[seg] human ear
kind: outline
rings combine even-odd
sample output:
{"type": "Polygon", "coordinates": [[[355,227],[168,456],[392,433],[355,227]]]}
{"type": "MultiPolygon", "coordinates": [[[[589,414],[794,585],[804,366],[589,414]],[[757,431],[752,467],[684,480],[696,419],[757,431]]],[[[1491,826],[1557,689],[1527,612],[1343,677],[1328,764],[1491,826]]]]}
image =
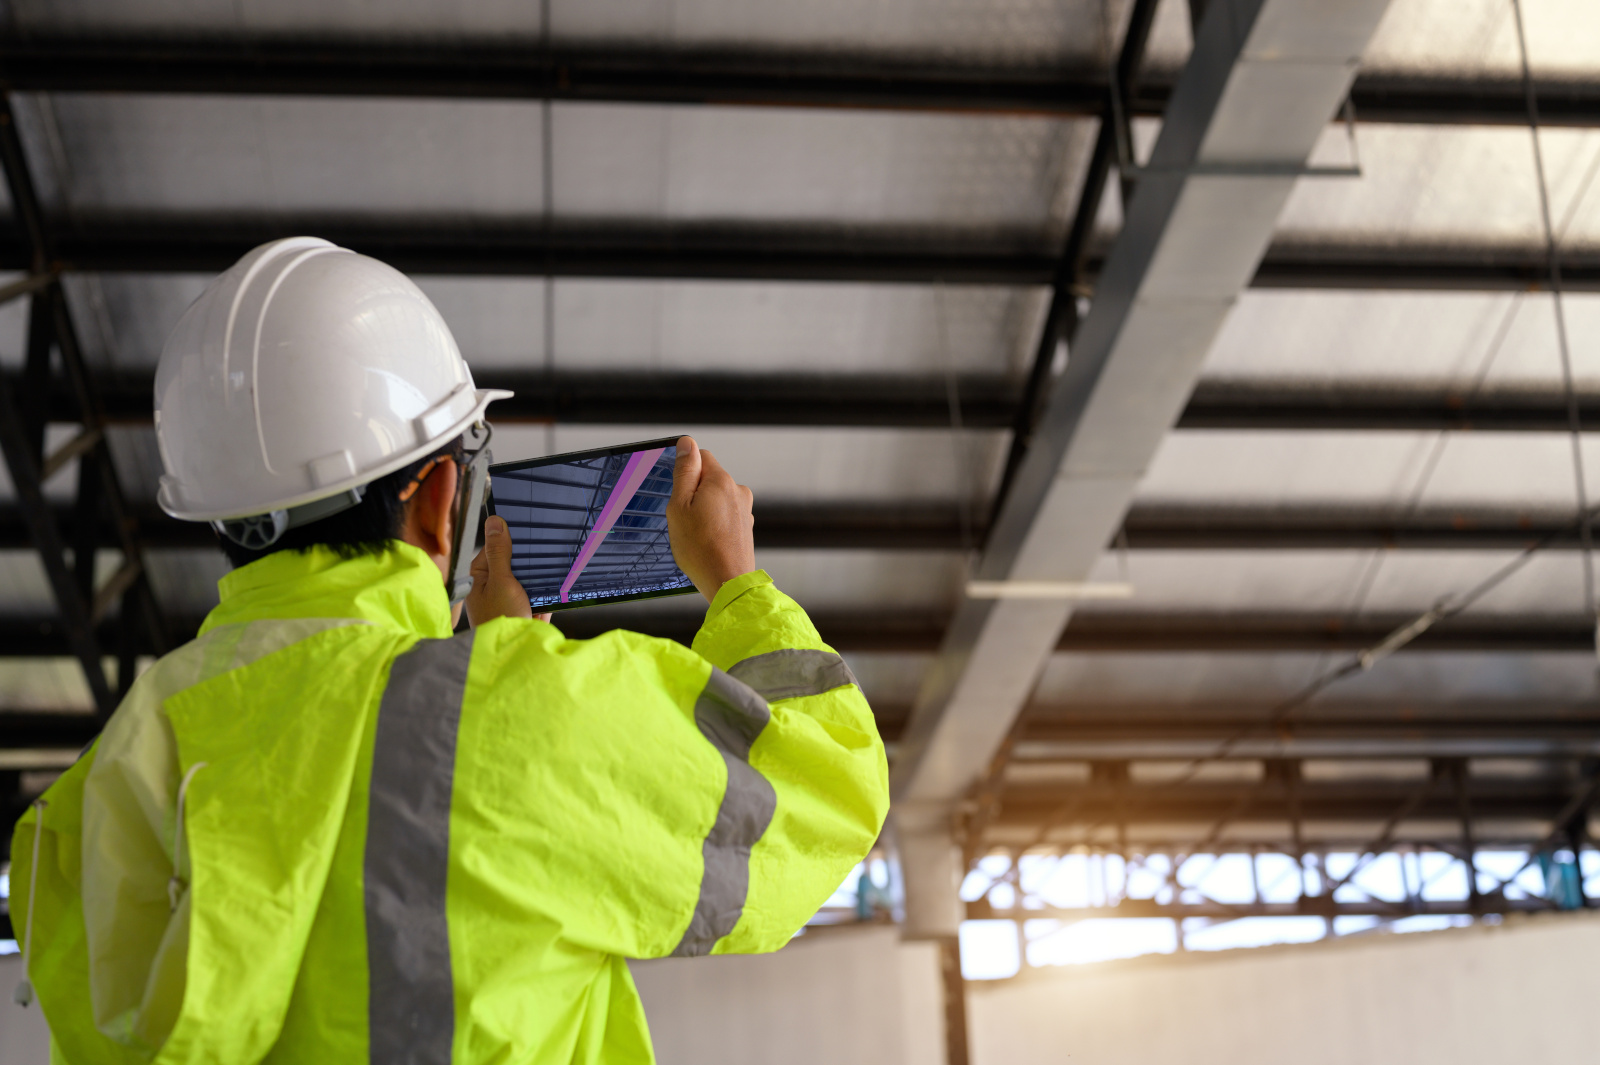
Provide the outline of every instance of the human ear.
{"type": "Polygon", "coordinates": [[[429,544],[429,553],[448,557],[451,553],[457,489],[460,472],[456,462],[447,460],[439,463],[425,483],[421,494],[426,497],[427,514],[424,528],[429,544]]]}

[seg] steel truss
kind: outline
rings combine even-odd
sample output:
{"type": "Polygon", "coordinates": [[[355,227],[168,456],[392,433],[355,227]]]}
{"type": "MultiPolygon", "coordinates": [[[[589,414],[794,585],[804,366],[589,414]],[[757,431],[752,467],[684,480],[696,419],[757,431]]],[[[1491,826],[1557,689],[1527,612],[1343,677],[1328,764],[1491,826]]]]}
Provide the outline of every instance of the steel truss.
{"type": "MultiPolygon", "coordinates": [[[[1215,781],[1180,775],[1173,784],[1139,777],[1129,761],[1092,761],[1087,783],[1018,786],[999,774],[959,819],[955,830],[971,870],[998,847],[1010,857],[1010,868],[984,892],[984,899],[968,916],[1049,917],[1047,900],[1021,898],[1021,856],[1042,850],[1131,857],[1164,852],[1165,875],[1158,889],[1131,896],[1126,871],[1120,891],[1103,885],[1097,902],[1083,908],[1106,912],[1065,916],[1150,916],[1231,918],[1293,915],[1398,917],[1418,913],[1483,913],[1589,906],[1579,881],[1576,899],[1552,896],[1555,904],[1504,890],[1543,855],[1564,847],[1581,863],[1600,780],[1600,764],[1590,750],[1576,757],[1543,756],[1549,772],[1533,777],[1479,776],[1466,758],[1432,758],[1422,778],[1383,779],[1368,766],[1352,779],[1308,779],[1302,759],[1262,758],[1259,779],[1215,781]],[[1292,855],[1300,867],[1300,892],[1293,901],[1262,896],[1252,859],[1253,897],[1247,905],[1184,893],[1181,872],[1193,856],[1264,852],[1292,855]],[[1449,855],[1468,869],[1462,897],[1426,909],[1421,888],[1402,905],[1361,888],[1361,873],[1380,855],[1421,848],[1449,855]],[[1481,886],[1475,856],[1487,849],[1519,851],[1528,855],[1522,866],[1486,890],[1481,886]],[[1354,856],[1348,869],[1333,874],[1326,857],[1332,851],[1354,856]],[[1307,855],[1316,855],[1320,891],[1307,891],[1307,855]],[[1441,839],[1439,825],[1454,823],[1458,834],[1441,839]],[[993,899],[993,888],[1003,883],[1007,899],[993,899]],[[1176,831],[1187,839],[1162,845],[1176,831]],[[1240,842],[1276,836],[1272,844],[1240,842]],[[1348,884],[1366,897],[1351,899],[1348,884]],[[1177,827],[1194,825],[1193,835],[1177,827]]],[[[1241,763],[1213,763],[1225,771],[1241,763]]]]}
{"type": "Polygon", "coordinates": [[[136,654],[142,647],[160,653],[168,646],[165,625],[150,588],[136,524],[122,494],[107,441],[106,422],[78,341],[47,223],[37,196],[7,94],[0,93],[0,157],[27,254],[29,277],[0,291],[0,297],[30,298],[26,362],[22,375],[14,381],[0,374],[0,442],[16,493],[17,507],[40,558],[57,605],[59,630],[68,651],[80,661],[97,713],[104,720],[133,681],[136,654]],[[68,516],[59,513],[46,496],[46,483],[75,463],[77,471],[76,499],[68,516]],[[97,581],[94,564],[106,529],[122,556],[118,567],[105,581],[97,581]],[[77,423],[79,433],[51,453],[44,450],[48,423],[77,423]],[[103,663],[108,652],[117,656],[117,684],[108,682],[103,663]],[[106,640],[99,626],[115,613],[116,633],[106,640]],[[58,376],[68,384],[63,397],[53,383],[58,376]],[[52,368],[52,356],[59,356],[60,374],[52,368]]]}
{"type": "MultiPolygon", "coordinates": [[[[1053,809],[1030,829],[1028,841],[1000,851],[1005,865],[967,905],[967,918],[1015,920],[1026,964],[1032,922],[1117,918],[1165,918],[1174,921],[1180,951],[1194,918],[1213,924],[1255,917],[1319,917],[1331,935],[1339,918],[1377,918],[1377,928],[1412,917],[1494,918],[1508,913],[1582,909],[1592,906],[1583,871],[1590,815],[1600,783],[1600,764],[1591,759],[1570,761],[1575,770],[1516,816],[1539,819],[1549,830],[1509,839],[1486,835],[1481,827],[1507,815],[1496,789],[1474,779],[1465,759],[1435,759],[1427,779],[1392,792],[1368,817],[1387,817],[1378,833],[1349,843],[1307,842],[1305,822],[1319,818],[1317,784],[1305,780],[1300,761],[1268,761],[1260,790],[1271,789],[1282,808],[1268,809],[1251,788],[1242,788],[1218,819],[1216,805],[1199,802],[1193,817],[1215,823],[1199,843],[1130,842],[1130,832],[1143,820],[1169,824],[1185,818],[1170,808],[1157,812],[1138,794],[1152,789],[1131,783],[1126,763],[1096,763],[1091,780],[1110,802],[1097,809],[1079,795],[1055,795],[1053,809]],[[1060,886],[1023,870],[1027,854],[1046,862],[1041,845],[1061,863],[1076,854],[1084,882],[1076,886],[1077,906],[1052,905],[1043,889],[1061,897],[1060,886]],[[1249,897],[1220,898],[1206,892],[1206,878],[1228,856],[1249,856],[1249,897]],[[1280,819],[1285,841],[1266,845],[1221,842],[1223,828],[1242,817],[1280,819]],[[1459,818],[1457,837],[1398,840],[1400,825],[1409,819],[1449,820],[1459,818]],[[1284,869],[1264,891],[1261,872],[1262,854],[1287,856],[1295,879],[1283,890],[1284,869]],[[1394,857],[1404,897],[1378,890],[1371,882],[1379,863],[1394,857]],[[1091,821],[1078,845],[1047,843],[1054,828],[1070,832],[1091,821]],[[1440,882],[1458,873],[1462,889],[1446,890],[1440,882]],[[1528,883],[1536,864],[1543,883],[1528,883]],[[1439,810],[1427,807],[1433,798],[1442,800],[1439,810]],[[1102,839],[1109,827],[1115,841],[1102,839]]],[[[970,832],[994,827],[994,809],[974,808],[965,827],[970,832]]],[[[965,842],[974,876],[983,866],[977,855],[998,853],[970,835],[965,842]]],[[[1333,819],[1347,824],[1353,817],[1348,797],[1333,819]]],[[[1208,790],[1190,783],[1180,790],[1196,793],[1208,790]]]]}
{"type": "Polygon", "coordinates": [[[1530,848],[1527,844],[1466,850],[1459,839],[1389,845],[1361,851],[1324,847],[1298,852],[1283,846],[1234,847],[1193,852],[1174,845],[1117,851],[1101,847],[1078,848],[1068,854],[1034,855],[1042,863],[1076,856],[1083,882],[1052,886],[1058,895],[1064,886],[1088,904],[1073,906],[1053,905],[1036,891],[1026,891],[1016,853],[994,852],[1007,858],[1010,867],[990,880],[982,895],[966,904],[967,919],[1052,920],[1067,922],[1114,918],[1228,921],[1252,917],[1375,917],[1391,921],[1417,916],[1484,916],[1587,908],[1592,901],[1580,891],[1577,899],[1552,898],[1529,880],[1541,853],[1581,865],[1585,850],[1580,837],[1575,849],[1570,839],[1530,848]],[[1223,857],[1247,857],[1250,864],[1250,897],[1219,899],[1205,893],[1205,880],[1223,857]],[[1364,879],[1378,859],[1391,857],[1399,861],[1404,898],[1387,897],[1364,879]],[[1293,864],[1278,863],[1279,881],[1263,886],[1262,857],[1281,856],[1293,864]],[[1438,884],[1459,877],[1463,890],[1457,895],[1441,891],[1438,884]],[[1137,873],[1144,871],[1144,887],[1131,889],[1152,894],[1130,894],[1130,886],[1137,873]],[[1438,856],[1428,875],[1422,875],[1424,855],[1438,856]],[[1514,857],[1515,863],[1495,862],[1492,870],[1484,856],[1514,857]],[[1287,864],[1295,879],[1284,885],[1283,870],[1287,864]]]}

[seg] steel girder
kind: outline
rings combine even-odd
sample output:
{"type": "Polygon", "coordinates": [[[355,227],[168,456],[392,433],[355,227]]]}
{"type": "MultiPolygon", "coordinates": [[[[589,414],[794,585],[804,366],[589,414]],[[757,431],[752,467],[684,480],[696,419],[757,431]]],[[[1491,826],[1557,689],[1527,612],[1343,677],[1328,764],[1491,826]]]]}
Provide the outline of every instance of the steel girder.
{"type": "MultiPolygon", "coordinates": [[[[662,50],[615,42],[561,43],[547,51],[525,46],[428,46],[350,41],[209,41],[77,37],[61,39],[13,39],[0,43],[0,67],[7,87],[18,91],[393,96],[741,106],[845,108],[1095,117],[1104,111],[1111,86],[1106,71],[1045,66],[940,64],[885,55],[861,56],[770,50],[662,50]]],[[[1525,98],[1518,80],[1430,76],[1361,75],[1350,92],[1359,122],[1525,125],[1525,98]]],[[[1545,79],[1538,83],[1541,121],[1551,125],[1600,126],[1600,85],[1585,81],[1545,79]]],[[[1130,115],[1159,118],[1172,94],[1171,73],[1151,70],[1128,95],[1130,115]]]]}

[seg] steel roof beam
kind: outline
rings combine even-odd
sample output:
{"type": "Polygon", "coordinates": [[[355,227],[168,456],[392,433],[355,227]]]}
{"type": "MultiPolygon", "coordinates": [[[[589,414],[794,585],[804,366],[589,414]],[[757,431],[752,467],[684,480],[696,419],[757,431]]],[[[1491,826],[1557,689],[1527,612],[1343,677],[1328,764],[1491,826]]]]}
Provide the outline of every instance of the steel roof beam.
{"type": "MultiPolygon", "coordinates": [[[[1061,652],[1132,653],[1237,653],[1258,654],[1312,652],[1353,653],[1371,648],[1415,615],[1367,614],[1354,621],[1335,613],[1231,613],[1079,610],[1050,649],[1061,652]]],[[[1444,621],[1407,646],[1413,651],[1540,653],[1594,651],[1594,625],[1580,617],[1555,615],[1467,615],[1444,621]]]]}
{"type": "MultiPolygon", "coordinates": [[[[516,219],[495,220],[492,229],[405,219],[375,221],[328,215],[285,217],[268,222],[203,215],[80,215],[73,228],[56,239],[53,262],[66,271],[218,273],[259,243],[298,233],[313,233],[384,260],[409,273],[428,275],[792,281],[986,285],[1016,287],[1048,286],[1056,279],[1059,261],[1030,231],[984,236],[956,229],[640,223],[636,221],[561,223],[551,229],[516,219]]],[[[1249,280],[1251,287],[1286,289],[1396,289],[1442,291],[1524,291],[1545,285],[1549,267],[1542,247],[1465,246],[1401,248],[1297,243],[1270,246],[1249,280]]],[[[1600,251],[1565,250],[1561,264],[1564,286],[1571,291],[1600,291],[1600,251]]],[[[13,230],[0,230],[0,269],[28,269],[28,254],[13,230]]],[[[1080,294],[1091,294],[1105,263],[1093,254],[1084,264],[1080,294]]]]}
{"type": "MultiPolygon", "coordinates": [[[[1242,793],[1252,796],[1247,812],[1234,819],[1242,829],[1261,822],[1282,826],[1286,835],[1293,799],[1287,787],[1266,779],[1258,782],[1194,782],[1179,787],[1129,783],[1008,787],[1002,795],[1001,808],[991,827],[998,830],[1047,823],[1070,802],[1073,819],[1060,822],[1060,835],[1070,837],[1090,825],[1113,826],[1120,818],[1127,824],[1208,825],[1236,810],[1242,793]]],[[[1298,785],[1299,816],[1306,822],[1384,821],[1413,799],[1425,780],[1301,781],[1298,785]]],[[[1530,778],[1471,778],[1471,802],[1474,821],[1550,819],[1571,797],[1571,781],[1555,775],[1530,778]]],[[[1449,785],[1437,782],[1411,809],[1405,820],[1458,822],[1457,796],[1449,785]]]]}
{"type": "MultiPolygon", "coordinates": [[[[1217,760],[1238,761],[1290,758],[1350,760],[1449,758],[1519,758],[1542,760],[1600,755],[1600,717],[1586,705],[1450,702],[1401,702],[1317,708],[1316,712],[1267,728],[1265,704],[1256,717],[1244,716],[1239,700],[1221,706],[1187,705],[1156,707],[1107,703],[1093,706],[1034,704],[1015,739],[1010,762],[1025,776],[1068,764],[1137,761],[1184,761],[1213,756],[1226,740],[1230,745],[1217,760]]],[[[893,745],[902,737],[911,706],[875,698],[873,707],[883,739],[893,745]]]]}
{"type": "MultiPolygon", "coordinates": [[[[1009,495],[996,516],[974,576],[986,580],[1084,580],[1117,530],[1150,461],[1183,409],[1212,341],[1267,250],[1277,218],[1322,129],[1345,96],[1364,46],[1386,7],[1386,0],[1211,0],[1198,32],[1196,47],[1173,93],[1163,126],[1096,286],[1095,296],[1009,495]]],[[[902,807],[944,819],[981,776],[1027,698],[1072,613],[1067,602],[971,599],[963,601],[921,694],[891,781],[902,807]]]]}
{"type": "MultiPolygon", "coordinates": [[[[1276,654],[1312,652],[1357,652],[1373,645],[1410,617],[1376,615],[1353,624],[1338,615],[1313,613],[1263,614],[1133,612],[1116,614],[1080,612],[1052,645],[1053,652],[1151,654],[1204,653],[1276,654]]],[[[1400,652],[1564,653],[1594,653],[1594,624],[1577,617],[1542,615],[1463,616],[1438,624],[1400,652]]],[[[912,609],[814,611],[814,619],[825,639],[839,650],[849,652],[934,653],[952,618],[942,610],[912,609]]],[[[702,619],[693,613],[634,612],[623,608],[595,608],[557,614],[556,624],[572,638],[590,638],[617,626],[690,644],[702,619]]],[[[0,616],[0,657],[51,657],[73,653],[60,622],[47,616],[0,616]]],[[[179,642],[194,637],[200,617],[170,619],[168,631],[179,642]]],[[[113,630],[103,625],[98,631],[102,640],[113,630]]],[[[139,653],[150,653],[148,644],[139,644],[139,653]]]]}
{"type": "MultiPolygon", "coordinates": [[[[1495,551],[1518,550],[1540,542],[1554,551],[1580,547],[1575,517],[1560,513],[1490,508],[1429,510],[1398,517],[1391,508],[1238,506],[1134,504],[1124,520],[1122,541],[1133,551],[1253,551],[1404,550],[1495,551]]],[[[869,503],[837,500],[797,501],[762,497],[755,502],[757,547],[765,549],[831,549],[959,552],[983,541],[986,531],[978,505],[964,522],[958,501],[893,500],[869,503]]],[[[148,549],[214,549],[215,536],[205,524],[177,521],[152,506],[131,508],[138,542],[148,549]]],[[[14,504],[0,503],[0,550],[17,550],[33,544],[25,516],[14,504]]],[[[117,531],[104,523],[97,532],[99,547],[115,545],[117,531]]],[[[70,507],[55,507],[58,526],[71,521],[70,507]]]]}
{"type": "Polygon", "coordinates": [[[1581,545],[1576,514],[1527,509],[1483,507],[1431,508],[1398,515],[1393,507],[1302,505],[1298,506],[1135,503],[1125,517],[1119,541],[1132,550],[1223,551],[1427,550],[1512,551],[1543,543],[1547,549],[1575,549],[1581,545]]]}
{"type": "MultiPolygon", "coordinates": [[[[488,367],[475,374],[480,386],[510,389],[517,394],[493,407],[495,420],[502,423],[653,424],[665,421],[694,425],[845,426],[946,429],[952,425],[950,378],[933,374],[666,372],[652,370],[542,373],[488,367]]],[[[1176,428],[1255,431],[1458,431],[1568,432],[1566,398],[1558,388],[1502,389],[1469,393],[1458,388],[1400,383],[1385,385],[1316,381],[1300,383],[1200,381],[1179,416],[1176,428]]],[[[1022,381],[1007,374],[958,374],[953,383],[962,426],[968,429],[1012,429],[1023,391],[1022,381]]],[[[108,373],[94,378],[108,422],[148,424],[152,417],[153,374],[108,373]]],[[[1577,397],[1583,428],[1600,431],[1600,394],[1585,393],[1577,397]]]]}
{"type": "MultiPolygon", "coordinates": [[[[1556,762],[1600,753],[1600,716],[1564,714],[1432,717],[1402,720],[1397,712],[1386,715],[1297,722],[1259,739],[1242,741],[1228,753],[1227,761],[1253,761],[1272,758],[1307,758],[1331,761],[1445,758],[1515,758],[1556,762]]],[[[1027,769],[1102,761],[1183,761],[1214,750],[1217,744],[1261,724],[1260,718],[1220,717],[1197,723],[1192,714],[1130,716],[1110,711],[1095,719],[1076,713],[1031,722],[1020,739],[1011,764],[1027,769]]],[[[99,732],[100,720],[86,710],[13,711],[0,708],[0,751],[81,749],[99,732]]],[[[873,707],[883,739],[892,744],[899,739],[908,707],[875,699],[873,707]]]]}
{"type": "MultiPolygon", "coordinates": [[[[1105,70],[924,62],[879,54],[840,54],[752,49],[736,51],[669,51],[616,42],[559,44],[548,54],[534,47],[379,44],[344,40],[276,42],[105,37],[0,41],[0,71],[8,88],[30,91],[530,99],[621,103],[838,108],[1096,117],[1104,110],[1110,86],[1105,70]]],[[[1363,75],[1351,89],[1358,120],[1395,123],[1525,125],[1525,101],[1519,80],[1419,75],[1363,75]]],[[[1569,79],[1538,82],[1541,122],[1554,125],[1600,126],[1600,83],[1569,79]]],[[[1148,71],[1129,102],[1134,116],[1160,117],[1172,92],[1171,75],[1148,71]]]]}
{"type": "Polygon", "coordinates": [[[1201,706],[1146,713],[1134,707],[1032,707],[1013,750],[1011,765],[1026,771],[1064,762],[1140,760],[1186,761],[1213,756],[1224,742],[1231,743],[1223,759],[1232,761],[1289,758],[1336,760],[1463,758],[1565,758],[1600,755],[1600,719],[1589,706],[1504,706],[1493,709],[1473,706],[1406,703],[1391,706],[1325,707],[1266,729],[1265,706],[1258,717],[1241,716],[1237,702],[1221,713],[1207,714],[1201,706]]]}
{"type": "MultiPolygon", "coordinates": [[[[1409,714],[1384,706],[1341,707],[1330,711],[1324,704],[1276,726],[1269,737],[1313,740],[1455,740],[1526,739],[1544,742],[1600,741],[1600,710],[1591,703],[1505,699],[1489,701],[1459,700],[1439,704],[1408,702],[1409,714]]],[[[1227,703],[1155,707],[1136,704],[1044,705],[1034,707],[1020,739],[1032,746],[1032,753],[1017,756],[1016,763],[1077,758],[1062,752],[1061,745],[1081,743],[1197,742],[1218,741],[1266,723],[1267,700],[1259,700],[1261,716],[1242,715],[1238,699],[1227,703]]],[[[1229,757],[1263,758],[1230,753],[1229,757]]]]}
{"type": "Polygon", "coordinates": [[[1276,903],[1259,902],[1231,903],[1160,903],[1143,899],[1129,899],[1116,906],[1075,908],[1044,906],[1033,908],[1000,909],[991,906],[986,899],[965,904],[967,919],[1057,920],[1067,922],[1095,919],[1160,918],[1175,920],[1204,917],[1219,922],[1251,917],[1315,916],[1319,917],[1370,916],[1400,919],[1421,915],[1481,916],[1487,914],[1556,912],[1557,907],[1546,900],[1529,898],[1509,899],[1502,895],[1471,900],[1408,900],[1390,903],[1380,899],[1342,902],[1311,895],[1298,902],[1276,903]]]}

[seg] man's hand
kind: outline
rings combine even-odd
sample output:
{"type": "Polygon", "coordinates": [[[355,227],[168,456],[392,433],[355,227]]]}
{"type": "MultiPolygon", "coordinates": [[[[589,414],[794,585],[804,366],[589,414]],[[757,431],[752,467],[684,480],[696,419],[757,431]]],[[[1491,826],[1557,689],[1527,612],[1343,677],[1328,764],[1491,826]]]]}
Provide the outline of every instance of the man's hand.
{"type": "MultiPolygon", "coordinates": [[[[487,519],[484,532],[485,545],[475,558],[470,570],[474,586],[464,601],[470,623],[476,627],[497,617],[512,617],[529,618],[533,616],[526,592],[511,571],[512,541],[503,517],[494,516],[487,519]]],[[[541,617],[548,620],[547,614],[541,617]]]]}
{"type": "Polygon", "coordinates": [[[709,603],[726,581],[754,570],[752,492],[748,487],[737,484],[710,452],[700,450],[691,436],[678,439],[672,494],[667,509],[669,535],[674,559],[709,603]]]}

